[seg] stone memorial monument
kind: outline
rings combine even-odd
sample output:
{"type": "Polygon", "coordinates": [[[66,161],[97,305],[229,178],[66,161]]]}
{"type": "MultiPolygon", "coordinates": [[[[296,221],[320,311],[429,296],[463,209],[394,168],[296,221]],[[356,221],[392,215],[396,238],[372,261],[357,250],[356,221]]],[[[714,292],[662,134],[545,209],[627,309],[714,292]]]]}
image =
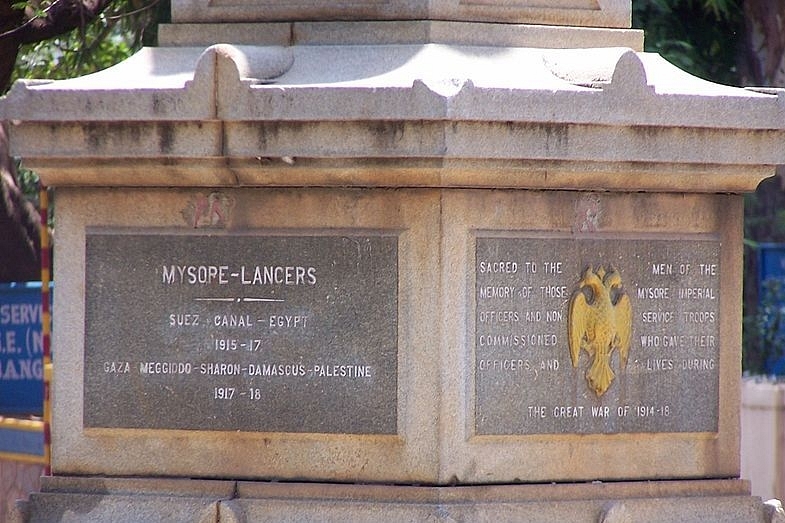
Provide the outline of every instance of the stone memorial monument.
{"type": "Polygon", "coordinates": [[[749,493],[749,483],[739,479],[739,400],[741,328],[742,197],[785,161],[785,91],[729,88],[694,78],[642,49],[642,32],[630,29],[629,0],[386,0],[279,2],[268,0],[173,0],[171,24],[160,27],[161,43],[104,72],[68,81],[19,81],[0,103],[0,118],[11,121],[12,149],[56,191],[56,222],[52,476],[16,511],[19,521],[174,521],[215,522],[310,521],[769,522],[785,517],[749,493]]]}

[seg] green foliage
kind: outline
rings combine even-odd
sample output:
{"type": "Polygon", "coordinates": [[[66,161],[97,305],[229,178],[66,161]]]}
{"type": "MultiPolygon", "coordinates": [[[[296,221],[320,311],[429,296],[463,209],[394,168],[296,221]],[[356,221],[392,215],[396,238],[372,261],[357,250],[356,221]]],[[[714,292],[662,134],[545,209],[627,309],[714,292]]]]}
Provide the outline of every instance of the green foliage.
{"type": "MultiPolygon", "coordinates": [[[[130,56],[132,51],[128,43],[121,38],[114,39],[96,38],[91,40],[87,46],[81,45],[81,37],[71,33],[67,36],[23,47],[18,58],[23,65],[16,69],[14,80],[19,77],[54,79],[63,79],[79,76],[103,69],[115,64],[130,56]]],[[[91,33],[96,31],[94,24],[87,31],[91,33]]],[[[86,36],[89,40],[92,35],[86,36]]]]}
{"type": "Polygon", "coordinates": [[[743,42],[744,17],[739,0],[633,0],[633,27],[645,29],[645,50],[659,54],[672,63],[696,76],[712,81],[728,85],[738,85],[740,81],[736,62],[743,42]]]}
{"type": "MultiPolygon", "coordinates": [[[[12,78],[64,79],[92,73],[114,65],[127,58],[142,46],[155,44],[158,22],[168,21],[169,0],[116,0],[102,14],[90,23],[65,35],[38,43],[23,46],[20,50],[12,78]]],[[[38,208],[39,192],[39,176],[25,166],[17,159],[17,183],[26,197],[38,208]]],[[[31,0],[15,4],[15,8],[24,9],[33,16],[42,16],[50,1],[39,2],[31,0]]],[[[49,225],[53,227],[53,202],[50,202],[49,225]]]]}
{"type": "Polygon", "coordinates": [[[36,3],[29,1],[13,3],[11,6],[13,10],[14,9],[24,11],[28,11],[31,15],[31,17],[41,17],[45,16],[45,9],[52,3],[48,0],[40,3],[36,3]]]}
{"type": "Polygon", "coordinates": [[[34,44],[23,46],[20,50],[13,78],[65,79],[83,75],[107,68],[127,58],[142,46],[151,44],[150,38],[155,36],[155,25],[159,17],[159,3],[155,0],[150,0],[143,3],[138,0],[116,0],[107,10],[90,23],[65,35],[34,44]]]}
{"type": "MultiPolygon", "coordinates": [[[[19,188],[22,192],[27,200],[31,202],[35,208],[39,210],[40,192],[40,180],[38,174],[34,171],[25,167],[23,163],[20,159],[16,159],[16,165],[17,183],[19,188]]],[[[47,224],[50,228],[54,228],[54,206],[52,201],[50,200],[48,208],[47,219],[47,224]]]]}
{"type": "Polygon", "coordinates": [[[17,159],[16,162],[17,182],[20,189],[26,197],[34,203],[37,208],[38,204],[39,176],[33,171],[24,167],[22,164],[21,160],[17,159]]]}

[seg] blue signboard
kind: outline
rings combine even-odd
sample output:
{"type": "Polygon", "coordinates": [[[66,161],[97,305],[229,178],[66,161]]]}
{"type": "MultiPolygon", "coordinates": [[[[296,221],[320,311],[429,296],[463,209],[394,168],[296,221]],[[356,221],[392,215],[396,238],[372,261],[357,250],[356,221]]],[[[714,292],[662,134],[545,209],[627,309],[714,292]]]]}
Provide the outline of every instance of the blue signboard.
{"type": "Polygon", "coordinates": [[[782,355],[782,351],[785,344],[785,244],[775,243],[763,243],[758,245],[758,313],[760,317],[760,328],[765,329],[769,334],[767,343],[771,345],[768,349],[774,352],[765,363],[765,370],[766,374],[781,376],[785,375],[785,359],[782,355]]]}
{"type": "Polygon", "coordinates": [[[759,283],[762,284],[766,281],[772,279],[777,279],[785,282],[785,244],[764,243],[759,245],[758,254],[759,252],[759,262],[758,266],[759,272],[759,283]]]}
{"type": "Polygon", "coordinates": [[[47,462],[44,433],[44,425],[42,421],[7,418],[1,418],[0,423],[0,459],[42,464],[47,462]]]}
{"type": "Polygon", "coordinates": [[[42,299],[40,282],[0,284],[0,416],[30,415],[42,415],[43,407],[43,366],[42,299]]]}

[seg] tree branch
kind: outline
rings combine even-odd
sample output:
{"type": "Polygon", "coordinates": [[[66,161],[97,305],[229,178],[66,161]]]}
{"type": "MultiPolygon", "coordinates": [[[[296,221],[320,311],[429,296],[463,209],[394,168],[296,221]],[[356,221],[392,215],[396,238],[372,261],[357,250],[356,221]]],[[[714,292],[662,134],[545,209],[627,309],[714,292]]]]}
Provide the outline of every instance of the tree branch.
{"type": "Polygon", "coordinates": [[[12,8],[10,0],[5,3],[0,3],[0,25],[0,93],[4,92],[9,86],[10,80],[20,45],[36,43],[65,34],[76,28],[83,27],[103,12],[115,0],[56,0],[44,10],[44,15],[24,21],[24,14],[21,10],[12,8]]]}
{"type": "Polygon", "coordinates": [[[31,19],[19,26],[0,34],[0,41],[7,39],[14,40],[19,44],[28,44],[40,42],[67,33],[76,28],[83,27],[98,16],[98,15],[115,0],[57,0],[44,10],[44,16],[36,17],[31,19]]]}
{"type": "MultiPolygon", "coordinates": [[[[7,89],[15,64],[19,48],[19,44],[13,39],[4,39],[0,36],[0,95],[7,89]]],[[[24,14],[22,10],[12,8],[11,1],[7,3],[0,3],[0,35],[6,33],[24,22],[24,14]]]]}

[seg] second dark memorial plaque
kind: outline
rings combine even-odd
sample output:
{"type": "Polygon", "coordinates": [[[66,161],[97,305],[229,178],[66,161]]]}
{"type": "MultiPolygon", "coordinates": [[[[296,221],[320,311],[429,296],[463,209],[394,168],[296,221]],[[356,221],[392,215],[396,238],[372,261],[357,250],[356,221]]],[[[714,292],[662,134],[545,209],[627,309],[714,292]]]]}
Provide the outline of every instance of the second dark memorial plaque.
{"type": "Polygon", "coordinates": [[[476,234],[475,315],[474,319],[475,429],[477,435],[509,435],[582,433],[661,432],[717,432],[718,421],[720,290],[720,242],[714,237],[699,235],[672,237],[571,237],[555,235],[508,236],[491,231],[476,234]]]}
{"type": "Polygon", "coordinates": [[[397,430],[398,235],[345,231],[255,234],[181,234],[97,229],[88,231],[86,241],[86,292],[84,425],[89,428],[127,428],[326,433],[395,434],[397,430]]]}

